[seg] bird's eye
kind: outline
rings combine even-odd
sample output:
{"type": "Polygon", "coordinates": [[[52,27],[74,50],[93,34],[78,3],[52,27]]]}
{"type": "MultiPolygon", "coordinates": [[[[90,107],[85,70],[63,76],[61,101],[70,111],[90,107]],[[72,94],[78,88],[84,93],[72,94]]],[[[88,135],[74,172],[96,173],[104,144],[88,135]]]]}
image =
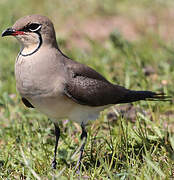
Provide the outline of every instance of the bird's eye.
{"type": "Polygon", "coordinates": [[[41,24],[33,23],[29,25],[28,28],[31,32],[34,32],[40,30],[41,26],[41,24]]]}

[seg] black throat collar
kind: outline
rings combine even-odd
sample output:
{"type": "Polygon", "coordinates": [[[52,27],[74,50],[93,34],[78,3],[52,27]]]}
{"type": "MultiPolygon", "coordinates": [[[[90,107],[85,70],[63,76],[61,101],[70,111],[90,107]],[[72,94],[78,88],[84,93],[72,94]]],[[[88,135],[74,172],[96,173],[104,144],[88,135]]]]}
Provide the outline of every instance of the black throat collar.
{"type": "Polygon", "coordinates": [[[23,54],[21,49],[21,51],[20,51],[19,55],[24,56],[24,57],[29,56],[33,54],[38,51],[41,46],[43,41],[42,38],[41,34],[39,32],[35,32],[38,36],[39,37],[39,41],[38,45],[35,50],[34,50],[31,52],[27,54],[23,54]]]}

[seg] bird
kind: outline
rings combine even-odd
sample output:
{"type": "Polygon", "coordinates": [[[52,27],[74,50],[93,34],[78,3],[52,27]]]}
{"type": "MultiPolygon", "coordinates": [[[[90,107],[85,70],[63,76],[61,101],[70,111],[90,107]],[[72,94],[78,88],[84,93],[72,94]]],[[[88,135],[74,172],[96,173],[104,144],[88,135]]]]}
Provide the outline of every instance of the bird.
{"type": "Polygon", "coordinates": [[[42,15],[34,14],[32,15],[28,15],[17,20],[12,27],[8,28],[2,32],[2,37],[7,36],[13,36],[19,41],[21,48],[15,62],[15,70],[16,86],[22,101],[27,108],[35,108],[39,111],[47,115],[50,120],[54,123],[56,140],[54,150],[54,157],[52,162],[52,166],[55,170],[57,165],[56,156],[60,134],[59,121],[60,121],[66,118],[79,124],[80,124],[82,130],[81,135],[82,143],[80,147],[80,151],[77,163],[75,168],[79,169],[81,165],[82,157],[87,139],[87,132],[85,127],[89,121],[96,120],[101,112],[105,109],[116,104],[129,103],[142,100],[161,101],[166,101],[170,97],[162,92],[159,93],[151,91],[141,91],[131,90],[121,86],[109,82],[106,78],[96,71],[88,66],[80,63],[66,56],[60,49],[57,43],[54,25],[48,17],[42,15]]]}

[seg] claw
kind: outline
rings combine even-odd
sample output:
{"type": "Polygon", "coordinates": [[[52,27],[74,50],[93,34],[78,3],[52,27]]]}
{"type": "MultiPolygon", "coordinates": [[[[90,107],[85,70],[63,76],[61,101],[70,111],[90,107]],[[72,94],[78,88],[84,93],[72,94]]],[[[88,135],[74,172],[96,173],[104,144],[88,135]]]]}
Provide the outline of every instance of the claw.
{"type": "Polygon", "coordinates": [[[55,161],[57,160],[53,160],[52,163],[52,168],[55,169],[56,169],[57,162],[55,161]]]}

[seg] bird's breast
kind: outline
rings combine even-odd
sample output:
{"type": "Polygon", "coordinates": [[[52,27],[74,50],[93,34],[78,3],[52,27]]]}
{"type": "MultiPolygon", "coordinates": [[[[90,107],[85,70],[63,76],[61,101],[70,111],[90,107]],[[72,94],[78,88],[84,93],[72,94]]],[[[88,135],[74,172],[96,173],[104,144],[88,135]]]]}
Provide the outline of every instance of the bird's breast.
{"type": "Polygon", "coordinates": [[[22,96],[27,97],[40,96],[44,96],[48,95],[51,96],[56,93],[61,93],[63,84],[61,81],[64,81],[60,79],[59,78],[56,73],[52,67],[48,67],[51,65],[45,63],[45,65],[43,62],[41,63],[34,58],[30,58],[21,56],[20,55],[16,62],[15,67],[15,71],[16,83],[17,89],[21,95],[22,96]],[[58,80],[59,82],[59,87],[58,84],[58,80]]]}
{"type": "Polygon", "coordinates": [[[17,90],[18,90],[20,94],[25,95],[29,94],[30,92],[31,94],[34,88],[33,85],[32,67],[32,63],[30,62],[26,62],[23,58],[19,56],[19,57],[16,62],[15,67],[15,72],[16,82],[17,90]]]}

